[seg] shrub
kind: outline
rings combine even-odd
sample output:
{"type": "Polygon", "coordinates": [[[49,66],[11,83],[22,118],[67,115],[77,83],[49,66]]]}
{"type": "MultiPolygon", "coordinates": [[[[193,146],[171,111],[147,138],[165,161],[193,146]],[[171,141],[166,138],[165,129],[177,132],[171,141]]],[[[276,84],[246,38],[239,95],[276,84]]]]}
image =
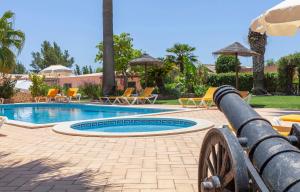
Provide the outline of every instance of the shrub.
{"type": "MultiPolygon", "coordinates": [[[[220,74],[211,74],[208,76],[207,85],[211,86],[218,87],[222,85],[230,85],[235,86],[235,73],[224,73],[220,74]]],[[[267,91],[273,93],[278,91],[278,85],[279,80],[278,73],[265,73],[265,87],[267,91]]],[[[239,86],[241,91],[251,91],[253,87],[253,75],[250,73],[240,73],[239,76],[239,86]]]]}
{"type": "Polygon", "coordinates": [[[194,87],[195,95],[198,97],[204,96],[207,90],[208,90],[208,86],[204,85],[197,85],[195,86],[194,87]]]}
{"type": "Polygon", "coordinates": [[[85,83],[81,88],[80,86],[80,91],[83,95],[84,96],[85,96],[91,99],[97,99],[101,96],[103,95],[102,92],[102,88],[100,84],[85,83]]]}
{"type": "MultiPolygon", "coordinates": [[[[222,85],[230,85],[235,86],[235,73],[221,73],[219,74],[210,74],[208,77],[207,81],[207,85],[215,87],[218,87],[222,85]]],[[[249,91],[252,89],[253,85],[253,75],[249,73],[242,73],[240,74],[239,75],[239,89],[242,91],[249,91]]]]}
{"type": "Polygon", "coordinates": [[[45,78],[44,76],[40,76],[36,74],[30,74],[29,77],[32,82],[32,84],[29,89],[31,93],[32,96],[35,97],[42,96],[46,96],[48,92],[49,86],[44,82],[45,78]]]}
{"type": "Polygon", "coordinates": [[[273,93],[278,92],[279,86],[279,78],[278,73],[265,73],[265,79],[264,81],[266,90],[271,93],[273,93]]]}
{"type": "Polygon", "coordinates": [[[168,83],[170,84],[165,84],[163,95],[167,95],[175,98],[179,98],[181,95],[180,89],[177,84],[178,83],[168,83]]]}
{"type": "MultiPolygon", "coordinates": [[[[217,59],[216,64],[215,62],[216,66],[216,72],[218,73],[222,73],[235,72],[236,65],[237,63],[236,58],[235,56],[227,55],[220,55],[217,59]]],[[[240,62],[238,59],[238,64],[240,64],[240,62]]]]}
{"type": "Polygon", "coordinates": [[[14,89],[16,84],[16,80],[13,80],[9,77],[3,76],[2,79],[2,81],[0,85],[0,98],[8,99],[12,97],[13,97],[14,93],[15,93],[14,89]]]}

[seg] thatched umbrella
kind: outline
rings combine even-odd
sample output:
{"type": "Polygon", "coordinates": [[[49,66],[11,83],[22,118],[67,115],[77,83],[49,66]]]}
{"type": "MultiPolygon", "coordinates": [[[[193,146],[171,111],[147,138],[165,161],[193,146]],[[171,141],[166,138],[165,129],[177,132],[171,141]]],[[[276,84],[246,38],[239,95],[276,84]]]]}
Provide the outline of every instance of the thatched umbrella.
{"type": "Polygon", "coordinates": [[[134,59],[128,63],[132,66],[143,65],[144,65],[145,71],[145,82],[147,88],[147,70],[148,66],[160,66],[164,63],[162,61],[151,56],[145,53],[141,57],[134,59]]]}
{"type": "Polygon", "coordinates": [[[239,69],[238,56],[251,57],[259,54],[245,47],[241,44],[238,42],[236,42],[222,49],[212,53],[215,55],[234,55],[236,58],[236,89],[240,88],[239,87],[238,75],[239,69]]]}

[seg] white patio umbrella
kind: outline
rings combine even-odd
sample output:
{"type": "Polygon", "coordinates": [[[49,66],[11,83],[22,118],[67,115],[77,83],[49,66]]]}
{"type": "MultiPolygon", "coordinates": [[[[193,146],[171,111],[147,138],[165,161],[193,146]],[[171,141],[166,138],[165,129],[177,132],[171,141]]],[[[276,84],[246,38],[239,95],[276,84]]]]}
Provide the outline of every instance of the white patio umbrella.
{"type": "Polygon", "coordinates": [[[266,33],[267,35],[274,36],[292,36],[296,34],[300,26],[300,0],[286,0],[272,8],[268,10],[253,21],[251,25],[251,30],[257,32],[262,33],[266,33]]]}
{"type": "Polygon", "coordinates": [[[52,76],[56,77],[61,76],[69,76],[73,74],[73,70],[64,66],[60,65],[52,65],[40,71],[39,74],[41,74],[47,76],[52,76]]]}
{"type": "Polygon", "coordinates": [[[17,80],[15,87],[16,89],[20,89],[22,91],[28,91],[30,87],[32,84],[32,82],[28,80],[17,80]]]}

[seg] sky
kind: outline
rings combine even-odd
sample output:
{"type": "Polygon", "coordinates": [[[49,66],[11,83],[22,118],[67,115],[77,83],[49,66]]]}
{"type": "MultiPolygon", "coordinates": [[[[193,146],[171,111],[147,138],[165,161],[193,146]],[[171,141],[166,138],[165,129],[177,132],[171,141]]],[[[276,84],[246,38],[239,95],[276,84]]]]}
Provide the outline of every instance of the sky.
{"type": "MultiPolygon", "coordinates": [[[[135,48],[140,49],[155,57],[163,57],[166,53],[166,49],[177,43],[187,43],[197,48],[195,53],[203,64],[213,64],[216,59],[211,53],[236,41],[240,42],[247,46],[247,36],[249,26],[252,20],[268,9],[281,2],[281,0],[267,0],[269,1],[255,0],[181,0],[114,0],[114,33],[117,34],[124,32],[130,33],[134,40],[134,44],[135,48]]],[[[82,66],[87,65],[91,65],[95,68],[99,66],[94,60],[97,52],[96,46],[102,39],[102,0],[15,0],[0,0],[0,15],[9,10],[13,11],[16,15],[15,22],[15,28],[23,30],[26,35],[26,42],[22,53],[18,56],[18,60],[22,62],[29,70],[32,59],[31,52],[40,51],[41,43],[45,40],[52,42],[57,42],[63,50],[67,49],[71,55],[75,58],[75,64],[82,66]]],[[[266,54],[266,59],[277,59],[285,55],[299,51],[300,33],[294,37],[269,37],[266,54]]],[[[252,62],[251,58],[241,59],[244,66],[250,66],[252,62]]]]}

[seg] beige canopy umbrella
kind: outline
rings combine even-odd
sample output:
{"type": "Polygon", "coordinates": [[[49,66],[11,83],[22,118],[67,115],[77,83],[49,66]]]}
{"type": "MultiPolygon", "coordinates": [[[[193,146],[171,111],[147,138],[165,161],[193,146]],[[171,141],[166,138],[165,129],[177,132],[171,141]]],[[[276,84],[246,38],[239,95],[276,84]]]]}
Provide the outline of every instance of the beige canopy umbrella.
{"type": "Polygon", "coordinates": [[[286,0],[274,7],[268,10],[263,14],[254,20],[251,25],[251,30],[257,32],[262,33],[266,33],[267,35],[274,36],[292,36],[296,34],[300,26],[300,0],[286,0]]]}
{"type": "Polygon", "coordinates": [[[148,81],[147,74],[147,70],[148,66],[159,66],[163,65],[163,62],[162,61],[151,56],[145,53],[140,57],[132,60],[128,63],[132,66],[142,65],[144,66],[145,74],[145,84],[147,88],[147,79],[148,81]]]}
{"type": "Polygon", "coordinates": [[[249,57],[256,56],[254,55],[259,55],[259,54],[245,47],[241,44],[238,42],[236,42],[226,47],[215,52],[212,53],[215,55],[231,55],[235,56],[236,60],[236,89],[239,89],[239,77],[238,72],[239,74],[239,69],[238,56],[249,57]]]}
{"type": "Polygon", "coordinates": [[[69,76],[73,74],[73,73],[72,69],[66,67],[61,65],[52,65],[40,71],[39,74],[47,76],[55,77],[64,76],[69,76]]]}

